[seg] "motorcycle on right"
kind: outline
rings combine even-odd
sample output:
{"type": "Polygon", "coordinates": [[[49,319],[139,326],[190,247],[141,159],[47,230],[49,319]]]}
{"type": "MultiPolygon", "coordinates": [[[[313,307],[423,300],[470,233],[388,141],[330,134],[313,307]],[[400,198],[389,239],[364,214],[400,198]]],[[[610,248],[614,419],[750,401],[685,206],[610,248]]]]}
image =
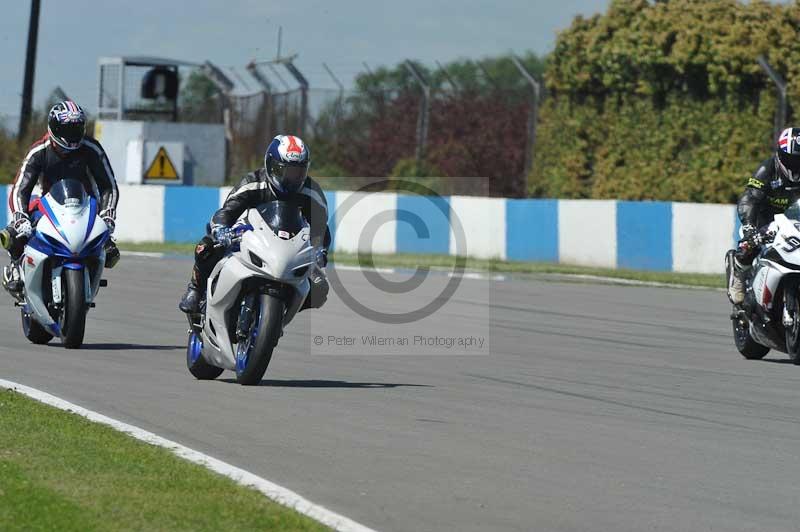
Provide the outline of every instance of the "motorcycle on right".
{"type": "MultiPolygon", "coordinates": [[[[731,316],[734,340],[738,351],[747,359],[761,359],[772,349],[788,354],[792,363],[800,365],[800,199],[783,213],[776,215],[772,223],[752,237],[746,244],[763,247],[750,269],[746,281],[745,301],[739,305],[734,304],[731,316]]],[[[734,249],[726,254],[726,272],[729,279],[733,263],[734,249]]]]}
{"type": "Polygon", "coordinates": [[[310,227],[297,206],[283,201],[273,201],[246,211],[233,228],[235,235],[234,244],[214,268],[208,280],[206,294],[199,314],[188,316],[190,326],[187,349],[187,367],[194,377],[201,380],[216,379],[225,369],[235,371],[237,383],[254,386],[261,381],[284,329],[297,314],[310,291],[309,276],[318,263],[321,249],[310,242],[310,227]]]}

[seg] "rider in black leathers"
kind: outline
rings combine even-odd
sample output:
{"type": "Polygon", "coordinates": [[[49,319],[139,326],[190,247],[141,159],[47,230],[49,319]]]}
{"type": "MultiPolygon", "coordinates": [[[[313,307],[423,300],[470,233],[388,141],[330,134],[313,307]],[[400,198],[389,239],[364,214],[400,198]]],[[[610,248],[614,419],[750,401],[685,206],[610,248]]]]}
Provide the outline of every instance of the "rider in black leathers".
{"type": "MultiPolygon", "coordinates": [[[[11,293],[20,293],[22,289],[22,279],[16,264],[33,229],[30,199],[35,186],[40,185],[42,194],[46,194],[54,183],[62,179],[75,179],[82,183],[89,194],[98,200],[99,214],[113,234],[115,228],[116,210],[119,194],[113,171],[105,152],[97,140],[85,134],[86,116],[82,108],[69,99],[55,104],[48,113],[48,132],[31,146],[24,159],[9,194],[8,203],[12,218],[5,232],[8,237],[7,245],[13,262],[3,271],[3,284],[11,293]]],[[[120,254],[115,244],[110,239],[106,246],[106,267],[113,267],[119,259],[120,254]]]]}
{"type": "Polygon", "coordinates": [[[212,217],[210,226],[211,232],[199,241],[195,249],[195,263],[189,285],[179,305],[180,310],[189,314],[195,314],[199,312],[207,281],[214,267],[224,255],[232,239],[231,227],[246,210],[270,201],[281,200],[296,204],[300,209],[310,225],[312,245],[323,248],[318,265],[310,275],[311,289],[301,309],[322,307],[327,298],[329,284],[323,269],[327,262],[327,252],[331,242],[331,237],[327,222],[328,216],[326,199],[321,187],[306,174],[310,160],[308,149],[299,137],[288,135],[278,135],[267,148],[264,167],[247,174],[236,187],[231,190],[223,205],[212,217]],[[223,246],[214,246],[221,242],[223,246]]]}
{"type": "Polygon", "coordinates": [[[754,174],[749,180],[737,206],[738,215],[742,225],[742,238],[733,255],[733,261],[727,294],[733,303],[740,304],[744,301],[744,281],[747,271],[760,251],[760,246],[752,245],[753,237],[757,235],[759,229],[771,223],[775,214],[783,213],[787,207],[800,198],[800,128],[787,128],[780,135],[774,155],[762,163],[754,174]]]}

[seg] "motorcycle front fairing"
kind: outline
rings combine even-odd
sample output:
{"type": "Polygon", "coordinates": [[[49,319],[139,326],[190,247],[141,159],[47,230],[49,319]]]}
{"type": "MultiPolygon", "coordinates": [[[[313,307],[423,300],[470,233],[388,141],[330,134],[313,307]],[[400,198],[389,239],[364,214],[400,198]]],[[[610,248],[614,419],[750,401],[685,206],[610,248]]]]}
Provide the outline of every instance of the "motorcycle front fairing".
{"type": "Polygon", "coordinates": [[[765,247],[754,264],[752,281],[750,282],[751,294],[746,297],[746,303],[755,313],[755,319],[750,319],[750,334],[762,344],[781,351],[786,351],[785,340],[785,330],[782,322],[784,317],[784,286],[788,279],[800,277],[800,219],[796,219],[791,210],[787,210],[785,214],[777,214],[767,230],[775,234],[773,241],[765,247]]]}
{"type": "Polygon", "coordinates": [[[23,274],[25,282],[25,299],[26,311],[53,334],[60,335],[59,327],[52,318],[48,309],[44,289],[44,276],[47,270],[50,274],[50,300],[56,304],[60,303],[62,294],[61,275],[63,268],[83,270],[86,281],[86,303],[92,303],[98,291],[105,261],[104,246],[110,235],[107,226],[97,215],[97,204],[95,198],[58,198],[48,194],[38,200],[37,205],[40,216],[34,232],[26,245],[22,259],[23,274]]]}

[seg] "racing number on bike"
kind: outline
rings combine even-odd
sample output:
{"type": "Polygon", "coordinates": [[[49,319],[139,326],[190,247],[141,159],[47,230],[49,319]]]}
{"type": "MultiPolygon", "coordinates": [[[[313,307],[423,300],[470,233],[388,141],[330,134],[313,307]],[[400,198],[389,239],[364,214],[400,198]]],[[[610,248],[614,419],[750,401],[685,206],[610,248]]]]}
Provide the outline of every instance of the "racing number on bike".
{"type": "Polygon", "coordinates": [[[786,246],[782,248],[784,252],[785,251],[790,253],[800,249],[800,238],[795,236],[791,236],[785,239],[786,246]]]}

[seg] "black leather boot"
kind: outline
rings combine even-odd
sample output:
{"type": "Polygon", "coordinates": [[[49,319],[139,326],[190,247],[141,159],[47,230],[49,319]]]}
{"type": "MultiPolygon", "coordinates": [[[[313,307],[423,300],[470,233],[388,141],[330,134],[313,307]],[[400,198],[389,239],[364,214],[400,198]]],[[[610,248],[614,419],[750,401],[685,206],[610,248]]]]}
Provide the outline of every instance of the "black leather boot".
{"type": "Polygon", "coordinates": [[[187,289],[180,302],[178,308],[183,312],[189,314],[198,314],[200,311],[200,305],[202,298],[201,290],[192,282],[187,285],[187,289]]]}
{"type": "Polygon", "coordinates": [[[105,263],[105,268],[111,269],[119,262],[121,255],[119,250],[116,244],[113,240],[109,239],[105,245],[106,258],[105,263]]]}

